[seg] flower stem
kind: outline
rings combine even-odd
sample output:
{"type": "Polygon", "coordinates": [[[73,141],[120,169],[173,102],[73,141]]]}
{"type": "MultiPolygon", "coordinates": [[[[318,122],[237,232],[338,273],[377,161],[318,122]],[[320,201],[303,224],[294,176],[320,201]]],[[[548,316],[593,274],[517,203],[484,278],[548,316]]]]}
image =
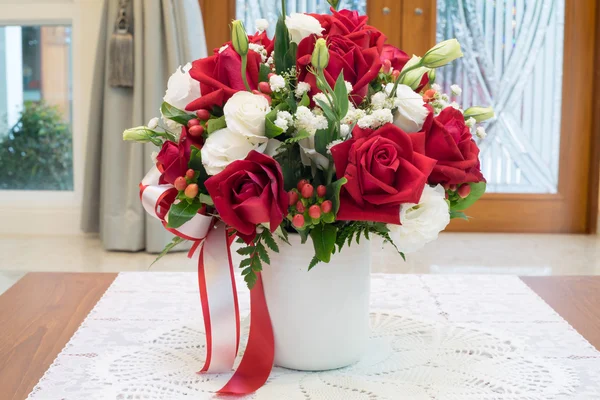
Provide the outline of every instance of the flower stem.
{"type": "Polygon", "coordinates": [[[401,72],[396,81],[393,88],[388,97],[388,98],[392,98],[395,96],[399,83],[406,74],[411,71],[421,67],[421,62],[409,67],[401,72]]]}
{"type": "Polygon", "coordinates": [[[281,0],[281,8],[283,17],[285,20],[286,12],[286,0],[281,0]]]}
{"type": "Polygon", "coordinates": [[[247,55],[243,55],[242,57],[241,55],[241,73],[244,84],[247,91],[251,92],[251,90],[247,80],[247,76],[246,72],[247,66],[247,55]]]}

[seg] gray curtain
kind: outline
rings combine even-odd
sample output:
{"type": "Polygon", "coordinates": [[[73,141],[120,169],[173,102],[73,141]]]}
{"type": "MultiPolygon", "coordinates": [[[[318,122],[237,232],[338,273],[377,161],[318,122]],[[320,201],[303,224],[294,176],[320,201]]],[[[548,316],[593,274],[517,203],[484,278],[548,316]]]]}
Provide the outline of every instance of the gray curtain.
{"type": "Polygon", "coordinates": [[[105,249],[115,250],[159,252],[170,239],[170,234],[166,232],[158,221],[146,215],[140,203],[138,184],[152,164],[150,154],[155,148],[151,145],[144,145],[122,141],[122,131],[130,127],[144,125],[152,118],[160,115],[159,111],[169,75],[179,66],[207,55],[202,18],[198,0],[130,0],[133,16],[134,54],[135,72],[133,88],[113,88],[107,84],[108,46],[118,9],[119,0],[107,0],[104,7],[103,28],[99,38],[98,63],[95,71],[88,134],[82,220],[82,229],[86,232],[99,232],[105,249]]]}

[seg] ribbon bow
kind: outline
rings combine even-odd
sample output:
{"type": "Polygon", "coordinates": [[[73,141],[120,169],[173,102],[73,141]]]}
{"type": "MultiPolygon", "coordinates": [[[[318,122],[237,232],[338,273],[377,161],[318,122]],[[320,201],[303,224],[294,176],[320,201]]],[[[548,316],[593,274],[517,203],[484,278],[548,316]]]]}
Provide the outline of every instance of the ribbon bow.
{"type": "MultiPolygon", "coordinates": [[[[159,185],[160,171],[154,166],[140,183],[140,196],[144,209],[151,215],[160,220],[168,231],[180,237],[194,242],[187,256],[197,262],[200,297],[206,333],[207,351],[205,363],[199,373],[218,373],[231,371],[238,352],[240,337],[240,327],[239,310],[234,273],[230,250],[230,245],[235,237],[229,235],[226,225],[212,216],[197,214],[190,220],[177,229],[168,228],[168,211],[178,192],[173,185],[167,184],[159,185]]],[[[251,319],[249,336],[246,349],[238,368],[225,386],[217,392],[223,394],[247,394],[255,391],[265,383],[273,366],[274,352],[274,343],[273,332],[264,293],[261,275],[257,272],[257,281],[250,293],[250,305],[251,319]]]]}

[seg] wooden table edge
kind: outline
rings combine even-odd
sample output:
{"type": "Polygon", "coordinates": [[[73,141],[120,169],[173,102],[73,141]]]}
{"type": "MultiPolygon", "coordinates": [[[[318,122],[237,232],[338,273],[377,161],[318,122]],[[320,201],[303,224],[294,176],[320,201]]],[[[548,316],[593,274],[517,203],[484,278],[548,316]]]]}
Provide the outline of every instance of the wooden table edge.
{"type": "Polygon", "coordinates": [[[3,331],[0,337],[0,391],[4,399],[18,400],[27,398],[35,386],[112,283],[118,274],[114,273],[81,273],[33,272],[27,274],[0,296],[0,325],[3,331]]]}
{"type": "MultiPolygon", "coordinates": [[[[25,399],[46,371],[117,276],[117,273],[60,273],[34,272],[26,275],[0,296],[0,326],[8,328],[8,332],[0,342],[0,392],[14,400],[25,399]]],[[[519,277],[523,282],[536,293],[552,308],[577,330],[586,340],[600,350],[600,277],[519,277]]]]}

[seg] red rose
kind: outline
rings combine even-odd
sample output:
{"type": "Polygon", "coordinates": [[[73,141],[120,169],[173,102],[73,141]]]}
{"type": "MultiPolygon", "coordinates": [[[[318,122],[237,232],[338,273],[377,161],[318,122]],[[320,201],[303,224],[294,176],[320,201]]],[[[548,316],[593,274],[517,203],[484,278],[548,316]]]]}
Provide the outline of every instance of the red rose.
{"type": "MultiPolygon", "coordinates": [[[[333,87],[338,76],[343,70],[344,80],[353,84],[352,100],[359,105],[367,94],[369,83],[376,78],[381,68],[381,62],[376,48],[361,49],[357,44],[343,36],[331,35],[326,38],[329,49],[330,60],[324,74],[329,84],[333,87]]],[[[299,43],[297,57],[297,67],[299,71],[299,80],[311,84],[311,96],[319,92],[314,75],[307,70],[311,63],[311,58],[317,38],[312,34],[299,43]]]]}
{"type": "Polygon", "coordinates": [[[410,60],[410,56],[409,56],[403,51],[399,49],[394,46],[387,44],[383,45],[383,50],[380,57],[383,64],[384,60],[388,60],[391,62],[391,66],[396,70],[401,71],[405,64],[410,60]]]}
{"type": "MultiPolygon", "coordinates": [[[[199,81],[202,95],[201,97],[189,103],[186,107],[186,111],[195,111],[201,109],[211,110],[215,106],[222,106],[235,92],[246,90],[242,79],[241,70],[241,58],[235,51],[231,45],[222,52],[209,57],[197,60],[192,63],[192,67],[189,73],[192,78],[199,81]]],[[[253,51],[249,51],[247,56],[248,60],[247,67],[247,79],[251,89],[257,89],[261,59],[260,55],[253,51]]]]}
{"type": "Polygon", "coordinates": [[[336,11],[331,7],[332,15],[324,14],[309,14],[318,20],[324,29],[323,36],[334,35],[341,35],[354,42],[360,47],[364,49],[375,47],[380,54],[382,50],[387,37],[381,31],[374,27],[367,25],[368,17],[362,16],[356,11],[344,10],[336,11]]]}
{"type": "Polygon", "coordinates": [[[205,185],[211,197],[220,216],[225,223],[237,230],[239,236],[249,244],[256,236],[256,225],[262,223],[269,223],[272,233],[280,225],[287,213],[288,197],[283,185],[283,176],[279,164],[272,158],[252,150],[245,159],[233,162],[220,173],[211,177],[205,181],[205,185]]]}
{"type": "Polygon", "coordinates": [[[436,159],[437,163],[429,179],[429,183],[434,184],[443,183],[456,184],[485,181],[480,169],[479,149],[472,137],[470,128],[466,126],[463,114],[459,111],[452,107],[447,107],[434,119],[430,129],[426,132],[425,149],[425,154],[429,157],[436,159]]]}
{"type": "Polygon", "coordinates": [[[188,166],[190,158],[192,145],[200,150],[202,146],[202,139],[193,137],[189,135],[185,126],[183,126],[178,144],[168,140],[164,143],[157,157],[157,167],[162,174],[159,180],[160,184],[168,183],[173,184],[176,178],[184,175],[189,168],[188,166]]]}
{"type": "Polygon", "coordinates": [[[389,123],[369,135],[353,138],[331,148],[338,179],[345,177],[348,181],[342,188],[340,196],[340,208],[337,216],[338,220],[361,220],[400,224],[399,213],[401,203],[418,203],[429,175],[435,164],[434,160],[416,152],[413,147],[412,136],[404,132],[394,125],[389,123]]]}

